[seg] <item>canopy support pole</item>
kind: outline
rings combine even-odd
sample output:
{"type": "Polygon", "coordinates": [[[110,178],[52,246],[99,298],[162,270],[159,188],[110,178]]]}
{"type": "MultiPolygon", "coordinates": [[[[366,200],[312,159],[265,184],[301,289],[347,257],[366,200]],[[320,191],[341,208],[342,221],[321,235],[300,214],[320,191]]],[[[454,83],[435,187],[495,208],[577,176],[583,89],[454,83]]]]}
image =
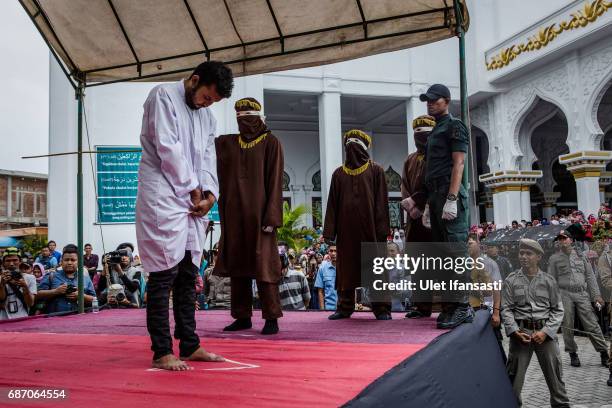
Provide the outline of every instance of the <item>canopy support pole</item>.
{"type": "Polygon", "coordinates": [[[82,141],[83,136],[82,132],[83,110],[84,109],[83,102],[85,83],[82,79],[78,82],[76,93],[77,103],[77,236],[78,258],[77,272],[78,294],[78,311],[80,314],[84,313],[84,292],[83,259],[83,183],[82,160],[83,156],[82,141]]]}
{"type": "Polygon", "coordinates": [[[473,141],[469,113],[469,107],[467,87],[467,81],[465,51],[465,32],[463,28],[463,16],[458,0],[453,0],[457,36],[459,48],[460,90],[461,119],[467,128],[470,148],[466,154],[462,183],[468,194],[468,229],[473,221],[477,223],[479,218],[476,205],[474,190],[476,186],[475,182],[473,161],[473,141]]]}

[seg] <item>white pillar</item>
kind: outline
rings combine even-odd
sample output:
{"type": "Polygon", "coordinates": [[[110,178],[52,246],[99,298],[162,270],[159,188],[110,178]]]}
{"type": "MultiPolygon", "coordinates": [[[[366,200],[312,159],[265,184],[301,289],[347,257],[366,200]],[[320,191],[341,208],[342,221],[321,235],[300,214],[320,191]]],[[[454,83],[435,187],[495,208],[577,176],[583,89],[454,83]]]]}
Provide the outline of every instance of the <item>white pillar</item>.
{"type": "Polygon", "coordinates": [[[528,186],[521,186],[520,202],[521,210],[521,219],[526,219],[524,220],[530,221],[532,217],[531,214],[531,200],[529,188],[528,186]]]}
{"type": "Polygon", "coordinates": [[[418,97],[415,96],[406,101],[407,123],[407,129],[408,151],[409,154],[416,151],[416,145],[414,139],[414,134],[412,126],[412,122],[416,117],[427,114],[427,108],[426,103],[420,101],[418,97]]]}
{"type": "Polygon", "coordinates": [[[556,204],[557,199],[561,196],[559,192],[543,192],[542,212],[544,218],[550,219],[552,215],[556,214],[557,211],[556,204]]]}
{"type": "MultiPolygon", "coordinates": [[[[76,187],[77,159],[76,155],[49,157],[49,174],[47,191],[48,219],[48,235],[50,239],[56,240],[60,249],[64,244],[76,242],[77,219],[76,212],[76,187]],[[69,213],[73,216],[65,216],[69,213]]],[[[50,55],[49,104],[49,153],[73,152],[77,150],[77,114],[75,93],[54,58],[50,55]]],[[[83,160],[84,170],[89,164],[86,155],[83,160]]],[[[95,202],[89,202],[85,201],[85,205],[97,206],[95,202]]]]}
{"type": "Polygon", "coordinates": [[[582,211],[587,216],[591,214],[597,215],[601,203],[599,191],[599,175],[593,177],[585,176],[580,177],[580,176],[574,173],[576,184],[578,203],[578,209],[582,211]]]}
{"type": "Polygon", "coordinates": [[[321,181],[322,205],[322,216],[324,217],[331,178],[334,170],[342,164],[342,136],[341,119],[340,92],[339,91],[327,91],[319,95],[319,135],[320,157],[321,181]]]}
{"type": "Polygon", "coordinates": [[[600,177],[605,169],[607,162],[612,159],[612,152],[608,151],[580,151],[560,156],[559,157],[559,163],[565,165],[575,178],[576,184],[578,204],[578,208],[586,215],[592,214],[597,215],[601,203],[599,191],[600,177]]]}
{"type": "Polygon", "coordinates": [[[312,211],[314,210],[312,207],[311,193],[313,189],[313,185],[309,184],[305,184],[307,185],[303,185],[304,201],[306,205],[311,211],[311,213],[307,216],[305,220],[305,224],[306,226],[311,228],[313,227],[312,216],[312,211]]]}
{"type": "Polygon", "coordinates": [[[507,226],[514,220],[517,220],[522,214],[519,210],[521,209],[517,204],[521,202],[521,194],[520,187],[514,188],[508,186],[497,188],[494,194],[494,220],[495,224],[507,226]]]}

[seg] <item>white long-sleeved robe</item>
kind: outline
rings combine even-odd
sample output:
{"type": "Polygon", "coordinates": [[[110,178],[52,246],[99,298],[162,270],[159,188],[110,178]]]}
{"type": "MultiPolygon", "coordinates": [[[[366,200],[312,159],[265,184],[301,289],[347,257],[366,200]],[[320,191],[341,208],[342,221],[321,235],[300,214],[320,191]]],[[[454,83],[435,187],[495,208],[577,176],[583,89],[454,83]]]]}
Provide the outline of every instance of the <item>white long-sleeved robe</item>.
{"type": "Polygon", "coordinates": [[[217,180],[215,143],[216,121],[211,111],[207,108],[192,110],[185,104],[185,94],[183,81],[159,85],[152,89],[145,103],[141,135],[142,155],[139,168],[136,210],[136,231],[139,253],[146,273],[166,270],[175,266],[184,258],[186,250],[190,250],[193,264],[199,268],[208,218],[194,217],[188,213],[191,205],[190,192],[199,186],[204,191],[211,191],[217,198],[219,189],[217,180]]]}

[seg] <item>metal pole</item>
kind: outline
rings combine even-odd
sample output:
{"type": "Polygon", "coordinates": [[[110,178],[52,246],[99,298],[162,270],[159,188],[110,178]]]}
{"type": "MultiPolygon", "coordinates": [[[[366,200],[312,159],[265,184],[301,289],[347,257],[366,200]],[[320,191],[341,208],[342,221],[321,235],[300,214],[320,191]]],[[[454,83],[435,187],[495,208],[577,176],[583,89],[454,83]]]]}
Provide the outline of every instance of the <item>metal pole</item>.
{"type": "Polygon", "coordinates": [[[84,98],[84,82],[79,81],[76,93],[78,103],[77,122],[77,236],[78,258],[77,276],[78,288],[78,313],[84,313],[84,287],[83,264],[83,183],[82,160],[83,155],[82,146],[83,96],[84,98]]]}
{"type": "MultiPolygon", "coordinates": [[[[465,32],[463,26],[463,17],[458,0],[454,0],[453,3],[456,22],[456,31],[459,41],[459,56],[460,78],[461,119],[468,131],[470,147],[470,152],[474,152],[469,113],[469,107],[467,87],[466,62],[465,59],[465,32]]],[[[476,186],[474,175],[474,155],[467,152],[462,181],[463,186],[468,193],[468,205],[469,209],[468,216],[468,225],[471,226],[472,221],[479,223],[479,215],[476,209],[476,202],[474,192],[476,186]]]]}

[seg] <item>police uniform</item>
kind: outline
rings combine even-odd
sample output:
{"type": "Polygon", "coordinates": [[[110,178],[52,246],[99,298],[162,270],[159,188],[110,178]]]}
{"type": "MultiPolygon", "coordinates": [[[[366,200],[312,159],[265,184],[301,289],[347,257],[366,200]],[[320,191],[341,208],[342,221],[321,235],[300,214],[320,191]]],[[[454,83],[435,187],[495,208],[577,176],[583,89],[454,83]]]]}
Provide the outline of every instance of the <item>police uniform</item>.
{"type": "MultiPolygon", "coordinates": [[[[565,313],[562,327],[565,351],[571,354],[573,366],[579,366],[580,362],[576,355],[578,348],[574,338],[574,321],[575,315],[574,306],[585,332],[589,333],[589,338],[594,347],[602,355],[602,364],[608,360],[608,348],[590,302],[600,296],[600,291],[591,265],[585,257],[573,249],[569,255],[560,250],[549,258],[548,273],[555,278],[560,289],[565,313]]],[[[560,236],[568,236],[561,232],[560,236]]]]}
{"type": "Polygon", "coordinates": [[[466,242],[468,231],[468,206],[467,193],[462,183],[457,196],[457,217],[453,220],[448,221],[442,219],[443,208],[446,202],[449,190],[453,165],[452,152],[462,152],[467,154],[469,146],[469,138],[467,129],[464,124],[449,114],[436,119],[436,125],[427,140],[425,182],[428,192],[428,199],[432,236],[433,242],[466,242]]]}
{"type": "MultiPolygon", "coordinates": [[[[457,216],[451,220],[442,219],[444,206],[449,198],[449,191],[453,166],[453,152],[468,153],[469,145],[469,131],[461,121],[449,113],[436,118],[436,124],[427,139],[425,162],[425,184],[428,194],[428,207],[432,242],[449,242],[466,243],[468,233],[468,197],[464,185],[460,184],[457,196],[457,216]]],[[[466,294],[462,292],[445,293],[446,300],[441,304],[443,313],[438,317],[438,328],[446,329],[456,327],[459,323],[472,322],[473,316],[466,294]]],[[[434,84],[425,93],[420,95],[420,101],[435,100],[442,98],[450,98],[450,92],[446,86],[439,84],[434,84]]],[[[437,271],[438,278],[444,281],[458,278],[464,280],[468,278],[464,275],[458,276],[451,272],[451,276],[447,271],[437,271]]],[[[457,251],[449,247],[452,252],[447,255],[452,257],[465,256],[457,245],[457,251]]]]}
{"type": "MultiPolygon", "coordinates": [[[[550,402],[552,407],[569,407],[569,401],[562,377],[562,368],[559,347],[556,333],[561,324],[564,314],[560,291],[553,277],[540,270],[531,280],[523,270],[519,269],[509,275],[503,283],[501,312],[506,332],[510,339],[508,360],[506,365],[508,374],[512,383],[514,392],[521,406],[521,400],[520,396],[524,382],[526,372],[533,354],[535,352],[550,392],[550,402]],[[533,342],[526,344],[513,335],[517,330],[531,334],[542,330],[546,335],[546,339],[540,345],[533,342]]],[[[519,247],[527,249],[543,254],[541,246],[534,240],[522,239],[519,247]]]]}

